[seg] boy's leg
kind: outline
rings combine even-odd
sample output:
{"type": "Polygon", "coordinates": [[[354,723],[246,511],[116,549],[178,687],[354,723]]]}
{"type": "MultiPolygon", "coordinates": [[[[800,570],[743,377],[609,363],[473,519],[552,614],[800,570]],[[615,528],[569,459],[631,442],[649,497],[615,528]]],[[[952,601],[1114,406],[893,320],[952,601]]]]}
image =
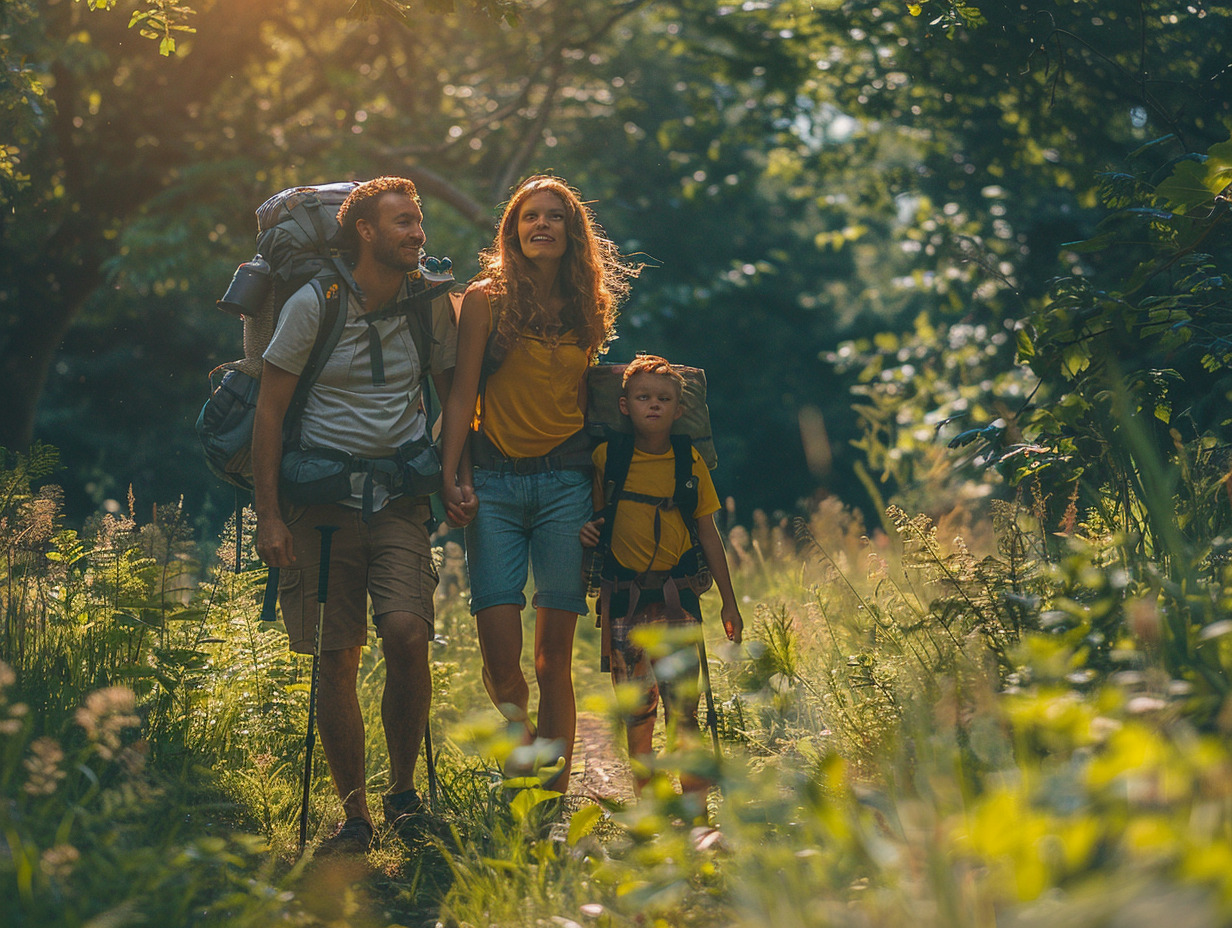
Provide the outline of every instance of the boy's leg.
{"type": "MultiPolygon", "coordinates": [[[[678,694],[680,687],[665,687],[664,699],[665,712],[669,719],[668,731],[675,735],[668,747],[669,750],[692,751],[702,746],[698,713],[698,696],[694,695],[690,698],[683,698],[678,694]]],[[[682,770],[679,776],[682,792],[689,794],[705,794],[713,784],[709,779],[682,770]]]]}
{"type": "Polygon", "coordinates": [[[639,703],[623,717],[628,753],[632,768],[635,795],[640,796],[649,779],[653,758],[653,735],[659,702],[659,690],[652,671],[650,662],[644,650],[629,643],[626,633],[617,630],[611,653],[611,673],[614,690],[627,682],[639,687],[639,703]]]}
{"type": "MultiPolygon", "coordinates": [[[[689,646],[672,655],[674,677],[659,680],[667,723],[668,751],[693,751],[701,747],[699,712],[700,687],[699,682],[700,666],[696,648],[689,646]]],[[[679,777],[682,792],[688,795],[701,795],[701,808],[698,814],[704,813],[704,798],[712,783],[709,779],[682,770],[679,777]]],[[[657,677],[659,662],[651,663],[657,677]]]]}

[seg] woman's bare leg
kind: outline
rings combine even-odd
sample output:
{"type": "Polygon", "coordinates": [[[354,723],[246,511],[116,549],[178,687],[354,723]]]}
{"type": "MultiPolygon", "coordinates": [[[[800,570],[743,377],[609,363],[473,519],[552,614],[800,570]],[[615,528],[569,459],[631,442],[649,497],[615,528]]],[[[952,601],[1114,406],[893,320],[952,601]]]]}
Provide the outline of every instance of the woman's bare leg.
{"type": "Polygon", "coordinates": [[[559,741],[564,762],[563,770],[547,786],[562,793],[567,792],[576,728],[576,707],[572,676],[573,641],[578,615],[572,612],[556,609],[538,608],[536,618],[535,641],[535,667],[539,688],[538,724],[540,737],[559,741]]]}

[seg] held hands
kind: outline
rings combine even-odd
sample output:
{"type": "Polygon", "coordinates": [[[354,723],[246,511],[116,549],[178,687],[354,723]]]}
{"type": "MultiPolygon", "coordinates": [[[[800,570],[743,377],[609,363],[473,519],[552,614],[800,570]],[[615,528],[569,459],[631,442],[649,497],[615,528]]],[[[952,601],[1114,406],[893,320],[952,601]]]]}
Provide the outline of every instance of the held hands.
{"type": "Polygon", "coordinates": [[[285,522],[280,517],[268,516],[264,519],[258,518],[256,546],[258,554],[268,567],[290,567],[295,561],[292,536],[285,522]]]}
{"type": "Polygon", "coordinates": [[[604,518],[601,517],[584,524],[579,533],[579,537],[582,545],[587,548],[592,548],[598,546],[600,539],[600,528],[604,522],[604,518]]]}
{"type": "Polygon", "coordinates": [[[477,512],[479,502],[473,487],[469,484],[451,484],[447,480],[442,489],[442,497],[445,505],[447,522],[453,527],[463,527],[472,521],[477,512]]]}

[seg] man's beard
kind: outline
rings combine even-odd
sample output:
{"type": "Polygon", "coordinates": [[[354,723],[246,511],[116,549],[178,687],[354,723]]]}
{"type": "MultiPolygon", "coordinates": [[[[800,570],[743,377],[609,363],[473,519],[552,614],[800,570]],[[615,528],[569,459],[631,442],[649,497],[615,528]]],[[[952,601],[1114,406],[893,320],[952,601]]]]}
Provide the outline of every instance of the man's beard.
{"type": "Polygon", "coordinates": [[[419,249],[416,249],[413,257],[409,258],[405,256],[401,246],[393,244],[386,240],[381,240],[373,244],[373,257],[378,263],[395,270],[406,272],[413,270],[419,265],[419,249]]]}

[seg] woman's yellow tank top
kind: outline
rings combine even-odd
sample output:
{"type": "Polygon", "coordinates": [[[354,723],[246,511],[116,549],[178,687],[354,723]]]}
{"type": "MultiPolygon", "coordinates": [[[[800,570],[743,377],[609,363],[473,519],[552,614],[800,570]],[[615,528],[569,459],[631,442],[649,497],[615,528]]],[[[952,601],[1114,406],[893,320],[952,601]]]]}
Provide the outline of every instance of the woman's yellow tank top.
{"type": "MultiPolygon", "coordinates": [[[[498,368],[489,375],[481,402],[483,432],[501,454],[510,458],[538,457],[546,454],[584,427],[584,414],[581,404],[580,390],[590,359],[572,331],[551,340],[523,331],[498,368]]],[[[496,324],[493,312],[492,325],[496,324]]]]}

